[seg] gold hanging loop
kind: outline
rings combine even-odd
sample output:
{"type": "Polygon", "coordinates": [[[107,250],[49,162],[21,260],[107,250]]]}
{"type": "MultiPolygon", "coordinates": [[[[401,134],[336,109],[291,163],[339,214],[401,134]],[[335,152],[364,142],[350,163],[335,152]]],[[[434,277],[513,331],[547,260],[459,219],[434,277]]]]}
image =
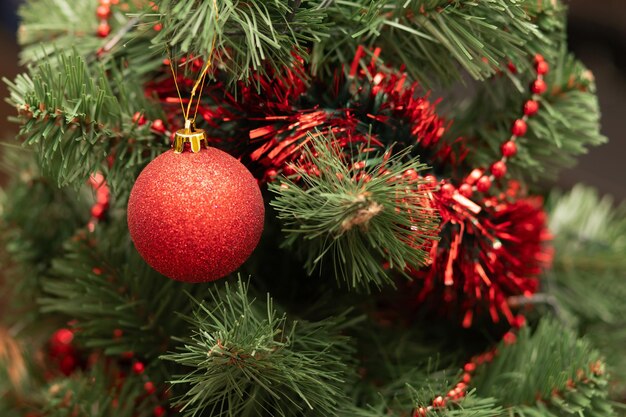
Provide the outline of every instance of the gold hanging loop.
{"type": "MultiPolygon", "coordinates": [[[[177,74],[174,67],[172,57],[168,46],[167,51],[171,70],[185,122],[183,129],[178,130],[175,134],[173,147],[175,153],[182,153],[185,147],[185,143],[189,143],[191,151],[195,153],[200,151],[203,141],[205,146],[208,146],[207,141],[206,132],[202,129],[195,128],[195,121],[208,72],[211,66],[215,43],[215,38],[214,36],[208,58],[200,75],[197,79],[191,91],[190,98],[186,109],[185,109],[177,80],[177,74]],[[199,92],[194,113],[192,118],[189,117],[195,96],[199,87],[199,92]]],[[[213,0],[213,5],[215,9],[215,19],[217,25],[218,13],[217,0],[213,0]]]]}

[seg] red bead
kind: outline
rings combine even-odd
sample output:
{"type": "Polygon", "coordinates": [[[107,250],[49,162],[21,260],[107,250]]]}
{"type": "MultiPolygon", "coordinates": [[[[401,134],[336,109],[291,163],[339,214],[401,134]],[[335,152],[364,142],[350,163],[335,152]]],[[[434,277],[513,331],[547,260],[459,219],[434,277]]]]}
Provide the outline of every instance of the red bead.
{"type": "Polygon", "coordinates": [[[482,193],[486,192],[490,189],[491,185],[491,180],[488,176],[484,176],[479,179],[479,180],[476,185],[478,191],[482,193]]]}
{"type": "Polygon", "coordinates": [[[541,54],[537,53],[534,57],[534,63],[537,64],[544,61],[544,57],[541,54]]]}
{"type": "Polygon", "coordinates": [[[125,352],[121,353],[121,358],[126,359],[132,359],[134,356],[134,352],[130,351],[125,352]]]}
{"type": "Polygon", "coordinates": [[[151,395],[152,394],[156,391],[156,387],[154,385],[151,381],[147,381],[144,385],[144,389],[147,393],[151,395]]]}
{"type": "Polygon", "coordinates": [[[460,194],[468,198],[470,198],[471,197],[473,193],[473,189],[472,186],[466,183],[463,183],[459,188],[459,190],[460,194]]]}
{"type": "Polygon", "coordinates": [[[113,338],[116,339],[120,339],[123,335],[123,331],[120,329],[114,329],[113,334],[113,338]]]}
{"type": "Polygon", "coordinates": [[[507,157],[511,157],[517,154],[517,146],[515,142],[511,140],[510,140],[506,142],[504,142],[501,146],[501,151],[503,156],[507,157]]]}
{"type": "Polygon", "coordinates": [[[427,409],[423,407],[418,407],[420,408],[416,409],[413,415],[413,417],[426,417],[427,415],[427,409]]]}
{"type": "Polygon", "coordinates": [[[108,36],[110,32],[110,26],[107,24],[109,23],[103,22],[105,23],[100,23],[97,30],[97,34],[98,36],[103,38],[108,36]]]}
{"type": "Polygon", "coordinates": [[[441,396],[439,396],[435,398],[432,403],[433,407],[444,407],[446,403],[445,399],[441,396]]]}
{"type": "Polygon", "coordinates": [[[140,126],[146,124],[146,120],[143,114],[139,112],[136,112],[133,116],[132,120],[140,126]]]}
{"type": "Polygon", "coordinates": [[[65,355],[61,360],[59,366],[60,371],[65,375],[68,376],[75,370],[77,366],[77,362],[75,357],[72,355],[65,355]]]}
{"type": "Polygon", "coordinates": [[[152,130],[153,130],[160,133],[164,133],[166,130],[166,129],[162,120],[161,119],[157,119],[153,121],[151,126],[152,130]]]}
{"type": "Polygon", "coordinates": [[[543,61],[536,63],[536,70],[537,74],[542,75],[547,74],[549,70],[549,65],[547,62],[543,61]]]}
{"type": "Polygon", "coordinates": [[[541,79],[536,79],[531,85],[531,91],[536,94],[542,94],[546,92],[547,88],[545,81],[541,79]]]}
{"type": "Polygon", "coordinates": [[[527,131],[527,125],[525,121],[521,119],[517,119],[513,124],[511,131],[513,135],[520,137],[525,135],[527,131]]]}
{"type": "Polygon", "coordinates": [[[158,23],[153,26],[153,29],[158,32],[159,31],[161,31],[163,26],[161,25],[163,24],[158,23]]]}
{"type": "Polygon", "coordinates": [[[282,172],[285,176],[289,176],[294,174],[296,171],[293,165],[289,164],[284,166],[282,172]]]}
{"type": "Polygon", "coordinates": [[[505,175],[507,171],[507,167],[504,161],[497,161],[491,165],[490,171],[494,176],[496,178],[501,178],[505,175]]]}
{"type": "Polygon", "coordinates": [[[100,4],[103,6],[110,6],[111,4],[111,0],[100,0],[100,4]]]}
{"type": "Polygon", "coordinates": [[[133,365],[132,369],[135,374],[141,374],[145,371],[145,367],[143,363],[141,362],[135,362],[133,365]]]}
{"type": "Polygon", "coordinates": [[[451,184],[450,183],[446,183],[441,186],[441,194],[443,198],[449,199],[453,196],[455,191],[455,187],[451,184]]]}
{"type": "Polygon", "coordinates": [[[51,344],[62,345],[69,345],[73,342],[74,334],[70,329],[60,329],[54,333],[51,339],[51,344]]]}
{"type": "Polygon", "coordinates": [[[102,219],[104,216],[105,211],[105,207],[101,204],[95,204],[91,209],[91,216],[97,219],[102,219]]]}
{"type": "Polygon", "coordinates": [[[105,19],[109,17],[111,12],[109,7],[104,5],[101,5],[97,7],[96,12],[97,17],[101,19],[105,19]]]}
{"type": "Polygon", "coordinates": [[[516,341],[516,336],[514,332],[508,331],[503,337],[503,342],[507,345],[511,345],[515,343],[516,341]]]}
{"type": "Polygon", "coordinates": [[[528,116],[532,116],[536,114],[539,108],[539,104],[537,101],[533,100],[529,100],[527,101],[526,101],[523,108],[524,114],[528,116]]]}
{"type": "Polygon", "coordinates": [[[483,174],[483,171],[478,168],[474,168],[467,177],[465,181],[467,183],[470,185],[474,185],[483,174]]]}
{"type": "Polygon", "coordinates": [[[156,406],[153,411],[153,415],[156,417],[162,417],[165,413],[165,408],[161,406],[156,406]]]}
{"type": "Polygon", "coordinates": [[[517,69],[515,65],[510,60],[507,64],[507,67],[512,74],[516,74],[517,73],[517,69]]]}
{"type": "Polygon", "coordinates": [[[465,364],[464,369],[467,372],[472,372],[476,370],[476,365],[473,363],[470,362],[465,364]]]}
{"type": "Polygon", "coordinates": [[[416,171],[412,169],[406,169],[408,170],[404,171],[403,176],[411,181],[413,181],[417,179],[418,177],[418,175],[416,171]]]}
{"type": "Polygon", "coordinates": [[[432,175],[428,175],[423,178],[425,185],[433,186],[436,185],[437,181],[436,177],[432,175]]]}
{"type": "Polygon", "coordinates": [[[276,169],[270,168],[272,169],[267,170],[265,175],[266,175],[267,178],[271,180],[271,179],[275,179],[278,175],[278,173],[276,169]]]}
{"type": "Polygon", "coordinates": [[[464,373],[462,379],[463,382],[467,384],[469,384],[471,381],[471,374],[467,373],[464,373]]]}

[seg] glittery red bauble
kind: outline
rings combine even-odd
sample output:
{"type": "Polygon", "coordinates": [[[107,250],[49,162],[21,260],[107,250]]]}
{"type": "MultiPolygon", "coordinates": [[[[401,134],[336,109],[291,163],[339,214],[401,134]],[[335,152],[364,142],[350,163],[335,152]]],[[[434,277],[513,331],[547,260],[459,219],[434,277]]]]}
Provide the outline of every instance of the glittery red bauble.
{"type": "Polygon", "coordinates": [[[159,272],[171,279],[188,282],[204,282],[216,280],[236,270],[250,255],[258,243],[263,229],[264,213],[264,204],[257,182],[243,164],[228,154],[215,148],[205,148],[196,153],[188,151],[178,154],[171,150],[157,157],[141,172],[131,192],[128,207],[128,227],[135,246],[146,262],[159,272]]]}

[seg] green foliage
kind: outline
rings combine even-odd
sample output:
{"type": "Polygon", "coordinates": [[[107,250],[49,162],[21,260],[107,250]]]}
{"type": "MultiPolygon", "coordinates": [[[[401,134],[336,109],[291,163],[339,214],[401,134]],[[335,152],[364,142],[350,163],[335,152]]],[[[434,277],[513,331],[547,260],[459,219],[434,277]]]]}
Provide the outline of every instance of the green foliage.
{"type": "Polygon", "coordinates": [[[108,69],[116,67],[122,62],[132,68],[135,75],[143,75],[161,68],[163,56],[159,51],[150,49],[152,39],[155,33],[153,27],[156,22],[155,17],[145,16],[140,20],[137,15],[145,11],[138,7],[148,7],[148,2],[127,2],[124,7],[114,5],[110,8],[111,14],[108,20],[114,30],[106,39],[96,35],[100,21],[95,15],[97,4],[90,0],[72,0],[71,4],[66,0],[31,0],[24,3],[19,10],[21,25],[18,33],[19,43],[23,46],[20,55],[22,64],[35,64],[46,58],[51,58],[67,51],[73,50],[86,59],[89,66],[103,65],[108,69]],[[100,51],[95,60],[94,51],[100,51]]]}
{"type": "Polygon", "coordinates": [[[556,297],[562,307],[587,335],[602,349],[614,379],[613,390],[616,396],[626,391],[626,358],[623,350],[626,345],[626,261],[626,203],[616,207],[611,197],[599,197],[596,191],[588,187],[578,186],[565,195],[554,193],[550,200],[551,213],[549,226],[554,235],[555,254],[554,265],[547,275],[547,291],[556,297]]]}
{"type": "Polygon", "coordinates": [[[316,66],[326,65],[331,71],[336,67],[325,62],[345,62],[351,59],[357,45],[362,44],[381,48],[381,59],[392,65],[404,65],[412,76],[426,85],[439,84],[461,79],[464,69],[472,78],[481,80],[494,74],[507,59],[518,61],[535,51],[544,49],[549,41],[538,29],[534,20],[550,6],[538,7],[536,1],[489,0],[485,1],[429,0],[400,2],[391,0],[336,1],[329,9],[330,19],[334,22],[332,35],[315,49],[316,66]]]}
{"type": "Polygon", "coordinates": [[[153,415],[152,410],[159,401],[153,396],[146,396],[143,387],[142,377],[131,374],[127,376],[120,382],[118,378],[120,369],[112,365],[107,366],[100,362],[87,371],[75,373],[69,378],[60,378],[52,381],[48,386],[43,388],[42,409],[46,416],[53,417],[69,417],[78,416],[101,417],[149,417],[153,415]]]}
{"type": "Polygon", "coordinates": [[[270,203],[278,211],[277,217],[285,223],[283,230],[287,235],[285,244],[298,247],[304,254],[309,274],[326,259],[330,260],[337,280],[344,280],[352,288],[379,287],[392,282],[388,269],[393,268],[403,272],[408,266],[417,267],[424,264],[427,258],[426,245],[435,239],[436,214],[429,206],[428,197],[420,187],[421,182],[415,178],[409,179],[403,174],[411,168],[416,173],[426,168],[416,159],[407,159],[410,149],[402,151],[393,156],[386,154],[382,158],[350,161],[330,139],[320,135],[310,135],[311,147],[303,150],[304,160],[301,165],[294,167],[296,173],[293,179],[282,177],[279,183],[270,184],[270,189],[278,196],[270,203]],[[390,267],[382,266],[385,260],[390,267]]]}
{"type": "Polygon", "coordinates": [[[344,392],[349,383],[352,351],[347,337],[340,335],[343,324],[341,319],[328,318],[319,322],[295,321],[277,312],[269,295],[266,302],[255,301],[248,293],[248,285],[240,280],[234,289],[227,284],[222,291],[212,291],[208,302],[198,303],[193,313],[187,318],[193,329],[193,333],[176,352],[162,357],[183,366],[182,371],[171,383],[184,385],[184,390],[177,403],[187,416],[202,415],[203,410],[211,416],[257,416],[261,415],[282,416],[334,416],[339,405],[346,400],[344,392]]]}
{"type": "Polygon", "coordinates": [[[85,187],[79,192],[72,190],[60,190],[52,180],[41,174],[36,162],[34,153],[20,149],[5,147],[3,151],[3,173],[11,175],[10,181],[4,189],[0,189],[0,219],[1,239],[3,246],[1,262],[5,285],[23,296],[14,302],[6,303],[18,307],[26,307],[26,300],[41,293],[40,282],[51,266],[51,260],[62,252],[63,242],[87,223],[89,216],[89,206],[92,199],[85,187]]]}
{"type": "Polygon", "coordinates": [[[477,395],[496,398],[499,404],[510,408],[514,414],[520,415],[567,416],[581,415],[612,416],[612,410],[606,399],[607,393],[607,376],[598,351],[594,350],[586,339],[578,338],[574,332],[548,319],[543,319],[533,333],[528,327],[521,329],[514,344],[501,343],[498,347],[498,353],[492,362],[479,369],[472,383],[476,388],[477,395]]]}
{"type": "Polygon", "coordinates": [[[91,54],[97,49],[102,40],[94,36],[100,20],[95,17],[95,6],[90,0],[73,0],[71,5],[65,0],[35,0],[24,2],[19,10],[21,25],[18,35],[20,44],[24,46],[21,52],[21,64],[34,63],[46,56],[53,55],[63,50],[70,50],[78,47],[84,57],[91,54]],[[78,43],[77,39],[82,39],[78,43]]]}
{"type": "Polygon", "coordinates": [[[213,49],[223,68],[235,79],[247,80],[252,70],[264,72],[267,67],[280,68],[293,62],[295,53],[323,71],[331,72],[352,59],[358,45],[381,47],[381,58],[390,64],[404,64],[411,75],[425,83],[446,82],[461,79],[463,69],[477,80],[495,74],[497,68],[508,59],[518,60],[546,47],[551,41],[537,28],[537,22],[542,20],[544,26],[557,26],[563,14],[559,5],[540,5],[530,0],[449,1],[431,0],[399,2],[390,0],[326,1],[322,2],[277,0],[269,2],[253,1],[246,2],[224,1],[220,2],[191,0],[179,1],[164,0],[160,4],[160,18],[164,28],[153,40],[157,46],[167,45],[185,55],[208,57],[213,49]],[[307,53],[312,46],[312,57],[307,53]]]}
{"type": "Polygon", "coordinates": [[[93,235],[78,235],[66,243],[64,256],[54,260],[50,276],[43,285],[47,295],[40,300],[43,313],[59,313],[78,320],[76,326],[82,330],[76,335],[85,347],[103,349],[106,355],[117,355],[132,351],[139,357],[153,358],[167,351],[172,336],[181,335],[185,328],[181,317],[172,312],[183,314],[191,309],[184,291],[185,287],[194,293],[205,291],[207,286],[200,285],[192,286],[167,279],[154,271],[143,261],[132,245],[127,233],[124,217],[118,219],[119,226],[106,227],[100,224],[93,235]],[[113,337],[115,328],[123,331],[123,336],[118,339],[113,337]]]}
{"type": "Polygon", "coordinates": [[[42,166],[61,186],[71,184],[75,186],[82,185],[90,174],[98,170],[105,170],[114,188],[125,182],[127,187],[136,174],[137,169],[155,157],[163,148],[161,143],[155,143],[148,126],[140,127],[132,120],[136,110],[149,107],[143,96],[142,86],[135,82],[133,72],[126,70],[115,70],[106,74],[101,68],[93,75],[82,58],[76,54],[68,55],[61,54],[42,63],[30,71],[31,75],[23,74],[18,76],[14,82],[8,82],[11,94],[10,101],[20,112],[19,120],[22,124],[20,131],[26,146],[37,146],[37,155],[42,166]],[[106,162],[112,162],[111,168],[106,162]]]}
{"type": "Polygon", "coordinates": [[[617,208],[610,197],[600,198],[595,190],[582,186],[577,186],[565,195],[554,194],[550,201],[551,211],[549,227],[554,235],[555,255],[554,267],[550,273],[548,290],[554,294],[565,308],[585,322],[626,323],[626,260],[624,256],[626,249],[626,203],[617,208]]]}
{"type": "Polygon", "coordinates": [[[192,55],[206,58],[212,54],[220,61],[217,65],[228,73],[235,79],[247,80],[253,71],[263,71],[268,67],[280,70],[291,63],[295,54],[306,55],[306,45],[320,41],[326,34],[328,22],[324,22],[325,12],[318,2],[306,0],[289,1],[283,0],[263,1],[255,0],[244,2],[229,0],[222,1],[208,0],[187,0],[183,1],[164,0],[160,2],[161,21],[164,29],[152,40],[156,45],[169,45],[183,56],[192,55]]]}

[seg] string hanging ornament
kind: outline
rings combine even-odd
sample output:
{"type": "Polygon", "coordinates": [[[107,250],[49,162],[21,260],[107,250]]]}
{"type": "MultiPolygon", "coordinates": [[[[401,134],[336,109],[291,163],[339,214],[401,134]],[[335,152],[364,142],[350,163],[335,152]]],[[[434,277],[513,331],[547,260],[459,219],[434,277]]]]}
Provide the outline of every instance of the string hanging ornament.
{"type": "MultiPolygon", "coordinates": [[[[257,181],[242,163],[227,153],[208,145],[206,132],[194,126],[197,112],[212,60],[213,45],[200,75],[193,85],[187,107],[184,107],[174,62],[168,49],[169,60],[184,118],[184,127],[175,132],[172,148],[151,161],[140,174],[132,188],[128,204],[128,226],[131,238],[136,248],[146,262],[157,271],[172,279],[187,282],[204,282],[216,280],[233,272],[245,262],[258,244],[263,230],[264,214],[264,204],[257,181]],[[191,118],[191,110],[196,96],[195,109],[191,118]]],[[[217,5],[214,0],[216,23],[218,18],[217,5]]]]}

